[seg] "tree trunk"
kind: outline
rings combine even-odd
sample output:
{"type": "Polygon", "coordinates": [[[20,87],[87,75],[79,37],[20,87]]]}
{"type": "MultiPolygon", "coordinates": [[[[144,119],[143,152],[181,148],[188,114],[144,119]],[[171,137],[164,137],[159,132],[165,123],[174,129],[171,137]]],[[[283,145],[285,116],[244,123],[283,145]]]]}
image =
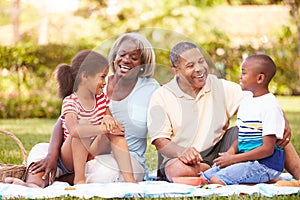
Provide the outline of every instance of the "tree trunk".
{"type": "Polygon", "coordinates": [[[299,6],[298,4],[294,4],[293,10],[292,10],[294,21],[295,19],[295,23],[297,28],[297,51],[298,59],[297,57],[298,67],[298,84],[300,84],[300,31],[299,14],[298,12],[299,6]]]}
{"type": "Polygon", "coordinates": [[[285,0],[284,2],[289,5],[291,10],[291,14],[295,23],[297,30],[297,54],[298,72],[298,83],[300,86],[300,28],[299,15],[298,8],[299,10],[299,5],[296,1],[292,0],[285,0]]]}
{"type": "Polygon", "coordinates": [[[46,0],[41,0],[38,5],[39,5],[38,8],[40,12],[40,23],[39,32],[38,45],[47,45],[48,43],[48,8],[49,10],[46,0]]]}
{"type": "Polygon", "coordinates": [[[228,5],[232,5],[232,4],[231,0],[227,0],[228,5]]]}
{"type": "Polygon", "coordinates": [[[48,43],[48,17],[47,15],[43,15],[40,22],[39,36],[38,45],[47,45],[48,43]]]}
{"type": "Polygon", "coordinates": [[[12,0],[12,10],[11,15],[12,19],[13,31],[13,43],[15,43],[19,41],[20,39],[19,31],[19,27],[20,23],[19,25],[20,11],[20,0],[12,0]]]}

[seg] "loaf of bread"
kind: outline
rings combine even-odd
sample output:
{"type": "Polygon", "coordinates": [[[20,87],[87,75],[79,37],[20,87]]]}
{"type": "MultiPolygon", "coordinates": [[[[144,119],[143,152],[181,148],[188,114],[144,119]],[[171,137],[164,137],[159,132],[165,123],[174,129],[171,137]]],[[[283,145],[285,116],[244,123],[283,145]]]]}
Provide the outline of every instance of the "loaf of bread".
{"type": "Polygon", "coordinates": [[[296,187],[300,187],[300,180],[281,180],[277,181],[275,185],[278,186],[289,186],[296,187]]]}

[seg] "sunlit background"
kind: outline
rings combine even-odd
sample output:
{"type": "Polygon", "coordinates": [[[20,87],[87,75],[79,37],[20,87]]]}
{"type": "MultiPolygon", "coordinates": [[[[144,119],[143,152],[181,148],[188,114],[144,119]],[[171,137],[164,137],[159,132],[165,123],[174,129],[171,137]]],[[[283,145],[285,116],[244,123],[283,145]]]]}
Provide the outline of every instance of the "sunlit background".
{"type": "Polygon", "coordinates": [[[92,0],[0,0],[0,117],[6,118],[13,117],[45,117],[56,118],[60,109],[60,101],[57,97],[57,90],[53,72],[58,63],[69,63],[71,59],[80,49],[96,49],[107,56],[112,43],[121,33],[134,31],[139,32],[150,41],[154,48],[156,55],[156,63],[155,78],[162,85],[174,77],[170,69],[169,52],[174,44],[184,40],[193,41],[201,47],[207,56],[211,71],[220,77],[239,83],[240,65],[244,58],[255,53],[265,53],[272,57],[277,65],[277,73],[270,85],[270,91],[277,95],[290,96],[300,95],[300,63],[299,59],[300,51],[300,45],[299,4],[291,0],[190,0],[92,0]],[[35,105],[39,105],[37,110],[35,105]]]}
{"type": "Polygon", "coordinates": [[[1,37],[0,41],[2,45],[10,45],[17,41],[26,37],[40,44],[55,43],[62,43],[75,42],[81,40],[104,40],[113,35],[117,35],[123,32],[128,31],[136,30],[147,27],[157,27],[174,31],[191,37],[195,40],[201,42],[205,40],[213,40],[217,33],[229,38],[229,42],[233,45],[249,43],[253,44],[257,46],[264,45],[268,45],[276,35],[276,31],[280,31],[283,26],[292,26],[291,22],[290,9],[286,4],[270,4],[271,1],[252,1],[267,5],[240,5],[244,2],[252,2],[250,1],[231,1],[233,5],[228,5],[227,1],[222,0],[212,1],[195,1],[181,0],[177,1],[161,0],[146,1],[122,0],[1,0],[1,14],[5,16],[0,22],[1,37]],[[14,30],[18,31],[17,32],[14,39],[14,30]],[[10,20],[15,15],[15,21],[10,20]]]}

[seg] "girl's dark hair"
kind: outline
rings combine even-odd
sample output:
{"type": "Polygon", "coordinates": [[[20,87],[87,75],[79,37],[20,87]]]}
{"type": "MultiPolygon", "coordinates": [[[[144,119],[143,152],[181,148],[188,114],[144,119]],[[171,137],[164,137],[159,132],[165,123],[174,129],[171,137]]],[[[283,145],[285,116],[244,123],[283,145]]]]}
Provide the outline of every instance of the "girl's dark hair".
{"type": "Polygon", "coordinates": [[[103,71],[108,66],[108,62],[106,58],[100,54],[94,51],[88,50],[82,50],[74,56],[71,62],[71,65],[65,64],[60,64],[56,67],[55,74],[57,80],[59,85],[58,90],[58,94],[60,98],[64,98],[74,92],[76,92],[81,81],[80,77],[83,72],[91,76],[95,75],[95,74],[103,71]]]}

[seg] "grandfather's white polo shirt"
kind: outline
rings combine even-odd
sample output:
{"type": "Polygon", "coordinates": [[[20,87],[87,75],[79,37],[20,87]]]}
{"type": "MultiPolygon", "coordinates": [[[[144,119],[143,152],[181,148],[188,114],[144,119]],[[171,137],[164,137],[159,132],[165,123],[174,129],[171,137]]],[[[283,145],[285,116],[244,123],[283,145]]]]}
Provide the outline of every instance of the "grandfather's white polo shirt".
{"type": "Polygon", "coordinates": [[[183,147],[194,147],[200,152],[205,150],[218,142],[222,137],[229,124],[230,118],[236,113],[244,94],[238,84],[223,79],[219,79],[214,75],[208,75],[205,86],[201,90],[195,99],[181,90],[178,85],[176,77],[168,83],[162,86],[153,93],[150,103],[148,113],[148,132],[152,143],[156,138],[168,138],[177,144],[183,147]]]}

